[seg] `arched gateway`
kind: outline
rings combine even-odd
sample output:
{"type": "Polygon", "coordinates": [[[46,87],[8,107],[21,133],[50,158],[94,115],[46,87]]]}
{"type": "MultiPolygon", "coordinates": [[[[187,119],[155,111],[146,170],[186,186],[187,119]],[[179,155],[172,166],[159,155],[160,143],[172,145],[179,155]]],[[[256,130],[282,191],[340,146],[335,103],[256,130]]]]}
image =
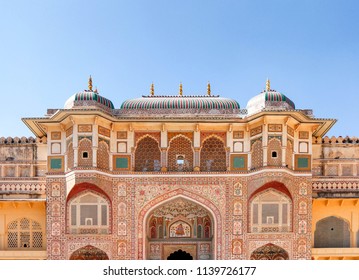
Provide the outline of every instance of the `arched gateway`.
{"type": "Polygon", "coordinates": [[[215,226],[216,221],[211,211],[205,206],[195,201],[183,196],[176,196],[153,207],[145,218],[145,259],[214,259],[215,253],[215,235],[216,231],[215,226]]]}
{"type": "Polygon", "coordinates": [[[93,246],[89,245],[86,246],[81,248],[72,253],[70,260],[109,260],[109,258],[107,254],[103,251],[93,246]]]}
{"type": "Polygon", "coordinates": [[[251,255],[250,259],[253,260],[289,260],[289,257],[287,252],[282,248],[278,246],[271,243],[269,243],[265,245],[256,249],[251,255]]]}

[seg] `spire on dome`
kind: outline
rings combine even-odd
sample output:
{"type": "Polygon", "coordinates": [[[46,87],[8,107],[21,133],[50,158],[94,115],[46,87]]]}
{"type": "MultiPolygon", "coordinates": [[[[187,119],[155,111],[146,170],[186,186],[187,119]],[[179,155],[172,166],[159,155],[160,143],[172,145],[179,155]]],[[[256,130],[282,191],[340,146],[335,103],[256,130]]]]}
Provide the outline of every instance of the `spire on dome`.
{"type": "Polygon", "coordinates": [[[269,92],[270,90],[270,81],[267,77],[266,84],[266,91],[269,92]]]}
{"type": "Polygon", "coordinates": [[[183,94],[182,82],[181,84],[180,82],[179,89],[179,95],[182,96],[183,94]]]}
{"type": "Polygon", "coordinates": [[[207,87],[207,95],[210,96],[211,94],[211,89],[210,82],[208,82],[207,87]]]}
{"type": "Polygon", "coordinates": [[[154,85],[152,82],[150,89],[150,95],[153,96],[154,96],[154,85]]]}
{"type": "Polygon", "coordinates": [[[88,90],[92,92],[93,91],[92,86],[93,88],[92,83],[92,79],[91,74],[88,81],[88,90]]]}

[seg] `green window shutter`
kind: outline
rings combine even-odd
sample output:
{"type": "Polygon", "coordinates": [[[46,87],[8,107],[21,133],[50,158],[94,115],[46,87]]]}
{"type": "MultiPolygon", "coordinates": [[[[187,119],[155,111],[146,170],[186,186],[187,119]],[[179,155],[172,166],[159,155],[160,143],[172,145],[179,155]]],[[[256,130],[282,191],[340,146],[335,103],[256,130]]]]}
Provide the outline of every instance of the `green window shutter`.
{"type": "Polygon", "coordinates": [[[62,159],[57,158],[57,159],[52,158],[50,162],[50,168],[53,169],[62,169],[62,159]]]}
{"type": "Polygon", "coordinates": [[[128,158],[116,158],[116,168],[120,168],[124,169],[127,168],[125,169],[129,168],[128,166],[129,162],[128,164],[128,158]]]}

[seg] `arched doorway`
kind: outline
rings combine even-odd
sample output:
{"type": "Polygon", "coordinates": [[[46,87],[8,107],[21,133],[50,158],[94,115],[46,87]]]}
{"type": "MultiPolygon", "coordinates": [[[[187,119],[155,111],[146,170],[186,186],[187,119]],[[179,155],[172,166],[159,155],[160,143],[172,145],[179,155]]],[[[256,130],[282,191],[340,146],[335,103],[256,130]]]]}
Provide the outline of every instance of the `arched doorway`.
{"type": "Polygon", "coordinates": [[[187,251],[182,251],[181,249],[179,250],[174,252],[170,254],[167,258],[167,260],[193,260],[193,256],[189,253],[185,252],[187,251]]]}
{"type": "Polygon", "coordinates": [[[214,241],[214,219],[212,214],[208,209],[196,202],[182,196],[178,196],[159,205],[151,210],[146,218],[145,227],[146,240],[147,244],[146,259],[166,259],[170,256],[176,259],[183,259],[182,252],[190,255],[191,259],[212,259],[215,248],[214,241]]]}
{"type": "Polygon", "coordinates": [[[289,256],[287,252],[282,248],[278,246],[271,243],[269,243],[265,245],[256,249],[251,255],[250,259],[253,260],[289,260],[289,256]]]}
{"type": "Polygon", "coordinates": [[[109,260],[109,258],[105,252],[93,246],[89,245],[86,246],[81,248],[72,253],[70,260],[109,260]]]}

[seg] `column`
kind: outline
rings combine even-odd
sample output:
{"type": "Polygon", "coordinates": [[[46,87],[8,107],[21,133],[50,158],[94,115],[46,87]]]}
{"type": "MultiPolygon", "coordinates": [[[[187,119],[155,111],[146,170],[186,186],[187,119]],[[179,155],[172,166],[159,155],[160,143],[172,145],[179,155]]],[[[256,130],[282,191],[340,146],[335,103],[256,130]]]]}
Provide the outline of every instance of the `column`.
{"type": "Polygon", "coordinates": [[[243,152],[248,154],[247,165],[248,170],[251,170],[251,165],[252,161],[251,156],[252,156],[251,151],[251,141],[249,129],[246,128],[244,131],[244,140],[243,138],[244,143],[243,148],[243,152]]]}
{"type": "Polygon", "coordinates": [[[167,172],[167,148],[161,148],[161,172],[167,172]]]}
{"type": "Polygon", "coordinates": [[[267,124],[264,124],[263,127],[262,139],[263,149],[263,166],[267,166],[267,156],[268,134],[268,128],[267,124]]]}
{"type": "Polygon", "coordinates": [[[131,155],[131,170],[134,171],[135,169],[134,150],[135,152],[134,134],[133,127],[132,129],[132,124],[129,125],[129,130],[127,132],[127,150],[131,155]]]}
{"type": "Polygon", "coordinates": [[[283,125],[282,138],[282,166],[285,167],[286,165],[286,155],[287,139],[287,125],[285,124],[283,125]]]}
{"type": "Polygon", "coordinates": [[[73,141],[74,158],[74,168],[78,167],[78,128],[77,124],[74,124],[73,127],[73,135],[72,133],[73,141]]]}
{"type": "Polygon", "coordinates": [[[93,125],[92,136],[92,153],[93,153],[92,157],[93,161],[92,165],[94,168],[97,167],[97,159],[98,141],[98,125],[96,124],[93,125]]]}
{"type": "Polygon", "coordinates": [[[199,172],[200,170],[200,147],[201,145],[200,140],[201,142],[200,136],[200,132],[199,127],[200,126],[196,125],[196,128],[194,132],[194,140],[193,144],[194,148],[194,169],[192,169],[196,172],[199,172]]]}
{"type": "Polygon", "coordinates": [[[113,128],[114,126],[113,124],[111,125],[110,136],[109,159],[109,170],[112,171],[113,171],[113,156],[116,152],[117,154],[117,133],[116,133],[113,128]]]}
{"type": "Polygon", "coordinates": [[[166,172],[167,170],[167,150],[168,146],[167,144],[168,140],[168,136],[166,128],[164,124],[162,126],[160,143],[161,153],[161,172],[166,172]]]}

